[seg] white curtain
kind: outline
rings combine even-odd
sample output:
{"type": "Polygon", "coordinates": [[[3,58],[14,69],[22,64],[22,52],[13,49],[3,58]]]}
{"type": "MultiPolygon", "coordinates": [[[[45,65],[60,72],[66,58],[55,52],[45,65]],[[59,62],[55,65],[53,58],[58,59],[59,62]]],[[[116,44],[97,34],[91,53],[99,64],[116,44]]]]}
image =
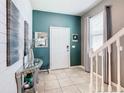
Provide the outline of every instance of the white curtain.
{"type": "MultiPolygon", "coordinates": [[[[94,44],[94,46],[89,46],[93,44],[89,44],[91,43],[89,37],[90,36],[89,31],[91,29],[95,29],[93,28],[89,28],[90,26],[89,27],[90,21],[89,22],[90,17],[88,18],[85,17],[83,21],[85,22],[83,22],[84,24],[84,63],[85,71],[90,72],[90,64],[89,51],[91,47],[95,47],[96,49],[93,50],[95,50],[103,44],[103,43],[108,40],[111,36],[112,29],[110,28],[112,28],[111,25],[111,7],[109,6],[105,6],[105,9],[102,11],[104,11],[103,14],[103,29],[100,25],[99,28],[100,26],[102,30],[101,31],[103,30],[103,33],[102,32],[98,34],[104,34],[102,36],[104,37],[100,38],[102,37],[97,37],[102,39],[104,40],[99,40],[104,42],[102,42],[101,42],[100,46],[96,47],[95,46],[96,46],[100,43],[96,40],[98,39],[94,39],[94,42],[96,42],[96,44],[94,44]]],[[[105,76],[104,78],[106,83],[108,80],[108,64],[107,53],[105,49],[104,63],[106,64],[104,64],[105,70],[105,76]]],[[[92,21],[96,20],[95,19],[95,16],[93,20],[92,18],[92,21]]],[[[93,31],[93,34],[98,32],[93,31]]],[[[93,24],[94,22],[92,22],[92,23],[93,24]]],[[[98,23],[97,21],[96,23],[98,23]]]]}
{"type": "Polygon", "coordinates": [[[92,50],[95,51],[103,45],[103,37],[104,33],[103,35],[104,30],[103,32],[104,28],[103,30],[104,24],[103,25],[104,20],[103,22],[104,16],[104,12],[100,12],[100,13],[94,16],[89,19],[90,22],[89,23],[90,27],[89,25],[89,30],[90,44],[90,48],[94,49],[92,50]]]}

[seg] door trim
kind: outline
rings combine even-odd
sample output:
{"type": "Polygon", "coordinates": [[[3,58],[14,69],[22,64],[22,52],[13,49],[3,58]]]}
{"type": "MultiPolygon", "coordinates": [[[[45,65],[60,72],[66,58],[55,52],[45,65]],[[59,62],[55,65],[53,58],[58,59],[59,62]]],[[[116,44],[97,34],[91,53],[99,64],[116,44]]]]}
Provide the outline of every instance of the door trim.
{"type": "MultiPolygon", "coordinates": [[[[51,52],[51,29],[54,28],[64,28],[69,29],[69,46],[70,44],[69,50],[71,51],[70,36],[70,28],[68,27],[60,27],[54,26],[50,26],[49,30],[50,36],[50,49],[49,47],[50,51],[50,70],[55,70],[52,68],[51,55],[52,55],[51,52]]],[[[70,55],[69,53],[69,57],[68,68],[72,67],[71,66],[70,55]]],[[[62,69],[61,67],[60,69],[62,69]]],[[[70,51],[70,53],[71,53],[71,52],[70,51]]]]}

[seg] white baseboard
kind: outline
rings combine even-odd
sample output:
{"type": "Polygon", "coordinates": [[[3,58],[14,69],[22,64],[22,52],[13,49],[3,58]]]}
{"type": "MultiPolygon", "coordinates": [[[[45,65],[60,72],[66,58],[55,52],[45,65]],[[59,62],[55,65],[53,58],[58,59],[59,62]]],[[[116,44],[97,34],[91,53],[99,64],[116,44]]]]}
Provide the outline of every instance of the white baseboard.
{"type": "Polygon", "coordinates": [[[85,70],[85,67],[81,65],[81,68],[85,70]]]}
{"type": "Polygon", "coordinates": [[[85,70],[85,67],[81,65],[77,66],[70,66],[70,68],[75,68],[79,67],[85,70]]]}
{"type": "Polygon", "coordinates": [[[113,82],[112,81],[112,85],[115,87],[117,87],[117,84],[113,82]]]}
{"type": "Polygon", "coordinates": [[[47,69],[43,70],[39,70],[39,72],[46,72],[51,70],[49,68],[47,71],[47,69]]]}
{"type": "MultiPolygon", "coordinates": [[[[112,81],[112,85],[116,87],[117,89],[117,84],[113,82],[112,81]]],[[[124,87],[121,86],[121,90],[124,91],[124,87]]]]}
{"type": "MultiPolygon", "coordinates": [[[[97,74],[98,78],[102,78],[102,76],[98,74],[98,76],[97,74]]],[[[96,73],[94,71],[93,74],[94,75],[96,76],[96,73]]]]}
{"type": "MultiPolygon", "coordinates": [[[[79,67],[83,69],[84,71],[85,69],[85,67],[81,65],[77,66],[69,66],[70,70],[71,68],[75,68],[79,67]]],[[[49,71],[56,70],[58,69],[49,69],[49,71]]],[[[48,71],[46,70],[40,70],[43,71],[48,71]]],[[[60,68],[63,69],[67,69],[65,68],[60,68]]]]}

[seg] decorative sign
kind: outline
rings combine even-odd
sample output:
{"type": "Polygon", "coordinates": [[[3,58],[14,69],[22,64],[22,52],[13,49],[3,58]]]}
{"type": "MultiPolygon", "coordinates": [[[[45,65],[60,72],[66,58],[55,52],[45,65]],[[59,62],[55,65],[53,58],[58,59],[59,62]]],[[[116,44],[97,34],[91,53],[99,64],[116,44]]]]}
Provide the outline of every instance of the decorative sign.
{"type": "Polygon", "coordinates": [[[48,34],[45,32],[35,32],[35,47],[37,48],[44,47],[48,47],[48,34]]]}
{"type": "Polygon", "coordinates": [[[79,36],[78,38],[78,34],[73,34],[72,37],[72,41],[74,42],[78,42],[79,36]]]}

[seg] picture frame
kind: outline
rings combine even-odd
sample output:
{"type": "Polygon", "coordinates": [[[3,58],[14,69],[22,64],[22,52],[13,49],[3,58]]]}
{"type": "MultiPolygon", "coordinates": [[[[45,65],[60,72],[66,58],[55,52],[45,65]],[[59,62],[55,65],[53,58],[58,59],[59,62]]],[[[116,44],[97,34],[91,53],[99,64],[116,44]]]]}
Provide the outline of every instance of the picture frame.
{"type": "Polygon", "coordinates": [[[48,33],[46,32],[35,32],[35,48],[39,48],[48,47],[48,33]]]}
{"type": "Polygon", "coordinates": [[[15,63],[19,60],[19,34],[20,20],[19,22],[20,18],[20,13],[18,9],[15,4],[14,4],[12,0],[6,0],[6,6],[7,6],[6,10],[7,18],[6,17],[7,21],[6,28],[7,32],[6,36],[7,34],[7,66],[10,66],[15,63]]]}
{"type": "Polygon", "coordinates": [[[27,21],[25,19],[24,24],[24,55],[25,57],[28,53],[28,49],[29,43],[28,44],[29,40],[28,36],[29,30],[29,26],[27,21]]]}

